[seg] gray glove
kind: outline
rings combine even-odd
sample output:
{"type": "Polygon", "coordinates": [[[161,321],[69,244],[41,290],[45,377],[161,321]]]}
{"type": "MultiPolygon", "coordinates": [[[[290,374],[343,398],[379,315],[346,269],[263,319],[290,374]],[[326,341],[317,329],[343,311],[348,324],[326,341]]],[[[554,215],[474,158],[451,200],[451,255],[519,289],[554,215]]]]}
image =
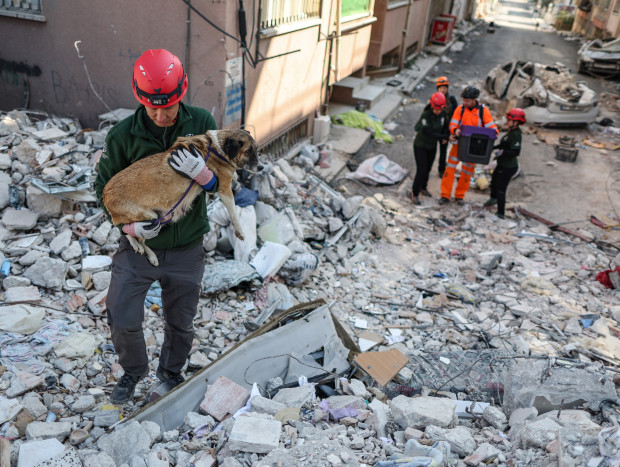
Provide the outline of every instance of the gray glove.
{"type": "Polygon", "coordinates": [[[191,179],[195,179],[205,168],[205,162],[202,157],[194,147],[195,146],[190,146],[191,150],[183,149],[176,150],[171,153],[171,157],[167,160],[174,170],[191,179]]]}
{"type": "Polygon", "coordinates": [[[151,239],[157,236],[160,231],[162,226],[159,222],[154,224],[152,221],[140,221],[138,222],[133,222],[129,224],[125,224],[122,228],[122,231],[126,234],[138,238],[151,239]]]}

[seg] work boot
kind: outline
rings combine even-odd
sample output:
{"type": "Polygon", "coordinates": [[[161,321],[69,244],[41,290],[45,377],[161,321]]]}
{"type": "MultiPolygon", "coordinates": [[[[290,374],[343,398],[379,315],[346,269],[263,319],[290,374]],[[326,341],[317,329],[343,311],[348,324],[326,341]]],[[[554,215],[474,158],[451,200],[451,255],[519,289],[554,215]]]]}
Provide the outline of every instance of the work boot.
{"type": "Polygon", "coordinates": [[[505,219],[505,215],[504,214],[496,213],[496,216],[501,219],[505,219]]]}
{"type": "Polygon", "coordinates": [[[110,395],[109,399],[111,403],[116,405],[123,404],[127,402],[133,397],[135,390],[137,384],[142,377],[143,376],[138,377],[124,374],[117,383],[113,389],[110,395]]]}
{"type": "Polygon", "coordinates": [[[413,195],[412,196],[412,203],[415,205],[421,205],[421,203],[419,199],[419,196],[413,195]]]}
{"type": "Polygon", "coordinates": [[[457,205],[462,206],[466,205],[465,204],[465,203],[464,199],[457,199],[455,200],[457,204],[457,205]]]}
{"type": "Polygon", "coordinates": [[[442,178],[444,173],[445,169],[440,168],[439,170],[438,168],[438,174],[439,178],[442,178]]]}
{"type": "Polygon", "coordinates": [[[430,192],[426,189],[422,189],[424,190],[421,190],[421,194],[424,196],[431,198],[432,198],[432,196],[430,192]]]}
{"type": "Polygon", "coordinates": [[[160,366],[159,366],[156,373],[157,378],[161,381],[167,384],[171,389],[183,383],[185,380],[181,373],[177,373],[169,371],[160,366]]]}
{"type": "Polygon", "coordinates": [[[482,205],[485,207],[493,206],[495,205],[497,201],[495,198],[491,197],[482,205]]]}
{"type": "Polygon", "coordinates": [[[439,200],[439,204],[442,205],[444,205],[448,203],[449,201],[449,199],[444,197],[441,197],[439,200]]]}

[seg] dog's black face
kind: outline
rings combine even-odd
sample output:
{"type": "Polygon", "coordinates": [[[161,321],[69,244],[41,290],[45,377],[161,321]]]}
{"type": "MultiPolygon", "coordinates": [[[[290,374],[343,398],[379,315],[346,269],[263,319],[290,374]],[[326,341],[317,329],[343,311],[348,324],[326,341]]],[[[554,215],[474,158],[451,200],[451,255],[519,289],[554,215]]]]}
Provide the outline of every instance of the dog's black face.
{"type": "Polygon", "coordinates": [[[238,168],[242,168],[251,172],[260,172],[263,168],[258,159],[258,153],[256,143],[246,130],[242,130],[231,131],[225,138],[221,145],[222,149],[235,163],[238,168]]]}

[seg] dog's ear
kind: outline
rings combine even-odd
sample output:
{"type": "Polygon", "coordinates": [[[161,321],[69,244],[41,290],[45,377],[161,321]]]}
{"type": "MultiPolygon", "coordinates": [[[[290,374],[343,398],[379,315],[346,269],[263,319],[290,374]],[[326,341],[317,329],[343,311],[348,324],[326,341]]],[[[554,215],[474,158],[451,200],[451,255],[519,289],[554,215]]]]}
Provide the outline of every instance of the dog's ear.
{"type": "Polygon", "coordinates": [[[226,138],[222,147],[224,151],[231,159],[236,157],[244,142],[236,140],[231,137],[226,138]]]}

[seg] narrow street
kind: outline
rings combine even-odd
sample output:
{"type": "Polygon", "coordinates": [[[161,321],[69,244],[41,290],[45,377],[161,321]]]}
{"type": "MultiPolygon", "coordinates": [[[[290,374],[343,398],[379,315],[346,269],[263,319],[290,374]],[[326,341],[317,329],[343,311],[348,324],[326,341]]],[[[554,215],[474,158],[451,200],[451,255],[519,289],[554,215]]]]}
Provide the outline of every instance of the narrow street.
{"type": "MultiPolygon", "coordinates": [[[[437,76],[447,75],[450,80],[450,91],[461,103],[460,92],[464,86],[471,84],[483,89],[486,75],[495,66],[515,59],[550,64],[561,62],[576,72],[578,42],[567,40],[557,32],[545,28],[542,19],[537,31],[535,25],[537,16],[533,11],[531,3],[524,1],[499,1],[494,16],[496,28],[494,33],[488,33],[484,25],[480,25],[465,38],[465,46],[461,52],[450,51],[445,55],[450,62],[440,61],[410,98],[418,102],[407,104],[392,120],[398,125],[391,133],[396,136],[394,144],[379,144],[373,141],[368,151],[360,157],[365,159],[382,153],[408,170],[410,176],[398,187],[359,187],[350,182],[341,182],[352,192],[366,194],[370,191],[396,194],[397,189],[406,204],[415,167],[412,144],[414,133],[413,128],[434,89],[437,76]]],[[[507,202],[524,203],[539,214],[555,222],[573,221],[586,218],[594,211],[607,211],[611,209],[608,190],[615,185],[601,178],[603,173],[606,178],[618,163],[611,154],[607,155],[586,146],[582,147],[576,164],[556,163],[553,145],[541,144],[535,133],[549,131],[557,139],[559,134],[573,135],[582,140],[592,133],[588,127],[553,130],[532,129],[531,134],[524,130],[524,145],[520,160],[523,176],[519,177],[509,187],[507,202]]],[[[599,94],[614,90],[615,82],[578,74],[575,79],[584,81],[599,94]]],[[[436,206],[440,181],[436,168],[436,159],[429,182],[429,189],[435,199],[426,202],[423,208],[436,206]]],[[[488,194],[471,189],[466,196],[467,204],[478,206],[488,198],[488,194]]],[[[504,115],[498,115],[491,110],[495,120],[499,123],[504,115]]],[[[598,118],[604,116],[602,107],[598,118]]]]}

